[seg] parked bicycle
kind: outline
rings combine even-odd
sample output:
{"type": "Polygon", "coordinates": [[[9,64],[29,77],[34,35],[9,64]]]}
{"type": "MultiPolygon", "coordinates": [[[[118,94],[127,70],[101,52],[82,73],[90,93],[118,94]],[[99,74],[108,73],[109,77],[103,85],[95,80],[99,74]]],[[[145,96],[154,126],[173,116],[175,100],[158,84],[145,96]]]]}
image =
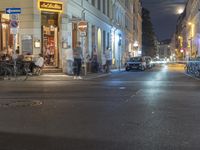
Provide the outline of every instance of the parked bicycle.
{"type": "Polygon", "coordinates": [[[193,75],[197,77],[200,77],[200,57],[198,57],[196,58],[191,60],[187,62],[187,64],[185,66],[185,72],[189,74],[193,75]]]}
{"type": "Polygon", "coordinates": [[[0,64],[0,73],[1,77],[5,80],[27,80],[27,79],[30,74],[30,70],[29,68],[30,62],[24,61],[22,61],[16,62],[16,64],[12,61],[13,62],[9,61],[1,61],[0,64]]]}

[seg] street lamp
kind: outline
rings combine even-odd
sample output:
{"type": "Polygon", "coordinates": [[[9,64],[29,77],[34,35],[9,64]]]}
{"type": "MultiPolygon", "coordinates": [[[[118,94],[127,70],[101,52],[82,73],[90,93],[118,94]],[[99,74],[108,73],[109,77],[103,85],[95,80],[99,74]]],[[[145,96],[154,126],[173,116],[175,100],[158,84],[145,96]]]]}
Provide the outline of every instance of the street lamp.
{"type": "Polygon", "coordinates": [[[134,47],[138,47],[139,45],[137,41],[135,41],[133,45],[134,47]]]}
{"type": "Polygon", "coordinates": [[[180,15],[181,14],[184,12],[184,8],[183,7],[179,7],[176,11],[176,14],[180,15]]]}

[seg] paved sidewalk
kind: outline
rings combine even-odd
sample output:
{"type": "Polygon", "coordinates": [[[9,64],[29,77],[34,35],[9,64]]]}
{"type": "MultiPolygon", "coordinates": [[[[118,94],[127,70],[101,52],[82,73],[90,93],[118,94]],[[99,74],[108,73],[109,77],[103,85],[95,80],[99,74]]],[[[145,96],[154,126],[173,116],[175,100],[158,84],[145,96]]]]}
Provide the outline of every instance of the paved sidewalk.
{"type": "MultiPolygon", "coordinates": [[[[27,80],[28,81],[69,81],[74,80],[73,77],[74,76],[67,75],[63,73],[53,73],[49,74],[45,74],[38,76],[29,76],[27,80]]],[[[108,76],[112,73],[90,73],[85,76],[82,76],[83,79],[80,80],[88,80],[95,79],[107,76],[108,76]]]]}
{"type": "MultiPolygon", "coordinates": [[[[72,80],[76,81],[73,77],[72,75],[67,75],[63,73],[45,73],[45,74],[38,76],[28,76],[28,79],[25,81],[72,81],[72,80]]],[[[124,69],[118,70],[120,69],[113,69],[112,68],[111,73],[101,73],[103,72],[97,73],[89,73],[85,76],[82,76],[83,79],[80,80],[89,80],[105,77],[111,75],[111,74],[116,72],[120,72],[124,71],[124,69]]],[[[12,81],[16,79],[13,78],[9,80],[4,80],[5,81],[12,81]]],[[[19,76],[18,80],[21,80],[22,80],[19,76]]],[[[3,79],[1,80],[3,81],[3,79]]],[[[78,78],[77,80],[78,81],[78,78]]]]}

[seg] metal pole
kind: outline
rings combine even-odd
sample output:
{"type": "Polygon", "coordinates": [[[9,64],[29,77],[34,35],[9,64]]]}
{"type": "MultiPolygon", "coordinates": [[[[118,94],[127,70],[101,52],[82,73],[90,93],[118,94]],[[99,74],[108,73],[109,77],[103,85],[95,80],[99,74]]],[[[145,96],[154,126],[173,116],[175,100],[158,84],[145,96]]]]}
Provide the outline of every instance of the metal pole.
{"type": "MultiPolygon", "coordinates": [[[[87,57],[86,54],[86,49],[84,37],[83,35],[81,38],[82,47],[83,51],[84,55],[83,53],[84,65],[84,74],[87,75],[87,70],[86,57],[87,57]]],[[[83,0],[81,0],[81,5],[83,9],[81,13],[81,16],[82,20],[86,21],[85,20],[85,12],[84,14],[85,8],[83,8],[83,0]]]]}
{"type": "MultiPolygon", "coordinates": [[[[13,34],[14,38],[13,39],[14,44],[13,42],[13,51],[14,51],[13,55],[16,56],[16,34],[13,34]]],[[[14,67],[13,65],[14,69],[14,75],[16,81],[16,79],[17,67],[16,69],[17,65],[16,67],[16,58],[14,56],[14,67]]]]}
{"type": "Polygon", "coordinates": [[[81,38],[82,47],[83,51],[82,53],[83,53],[84,67],[84,75],[87,75],[87,71],[86,60],[86,49],[83,35],[81,38]]]}
{"type": "Polygon", "coordinates": [[[119,63],[119,72],[121,69],[121,46],[118,47],[119,52],[118,56],[119,54],[119,61],[118,59],[119,63]]]}
{"type": "Polygon", "coordinates": [[[193,47],[192,36],[191,39],[191,51],[190,56],[192,59],[192,51],[193,47]]]}

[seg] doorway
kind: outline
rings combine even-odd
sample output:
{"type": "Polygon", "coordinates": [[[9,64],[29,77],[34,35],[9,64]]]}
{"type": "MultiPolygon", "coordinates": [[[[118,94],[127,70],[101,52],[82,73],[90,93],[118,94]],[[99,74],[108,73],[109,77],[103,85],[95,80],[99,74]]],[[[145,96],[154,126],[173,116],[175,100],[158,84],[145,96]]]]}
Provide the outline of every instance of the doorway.
{"type": "Polygon", "coordinates": [[[58,40],[58,13],[44,12],[42,14],[42,51],[45,61],[44,65],[46,66],[44,67],[59,67],[59,57],[58,40]]]}

